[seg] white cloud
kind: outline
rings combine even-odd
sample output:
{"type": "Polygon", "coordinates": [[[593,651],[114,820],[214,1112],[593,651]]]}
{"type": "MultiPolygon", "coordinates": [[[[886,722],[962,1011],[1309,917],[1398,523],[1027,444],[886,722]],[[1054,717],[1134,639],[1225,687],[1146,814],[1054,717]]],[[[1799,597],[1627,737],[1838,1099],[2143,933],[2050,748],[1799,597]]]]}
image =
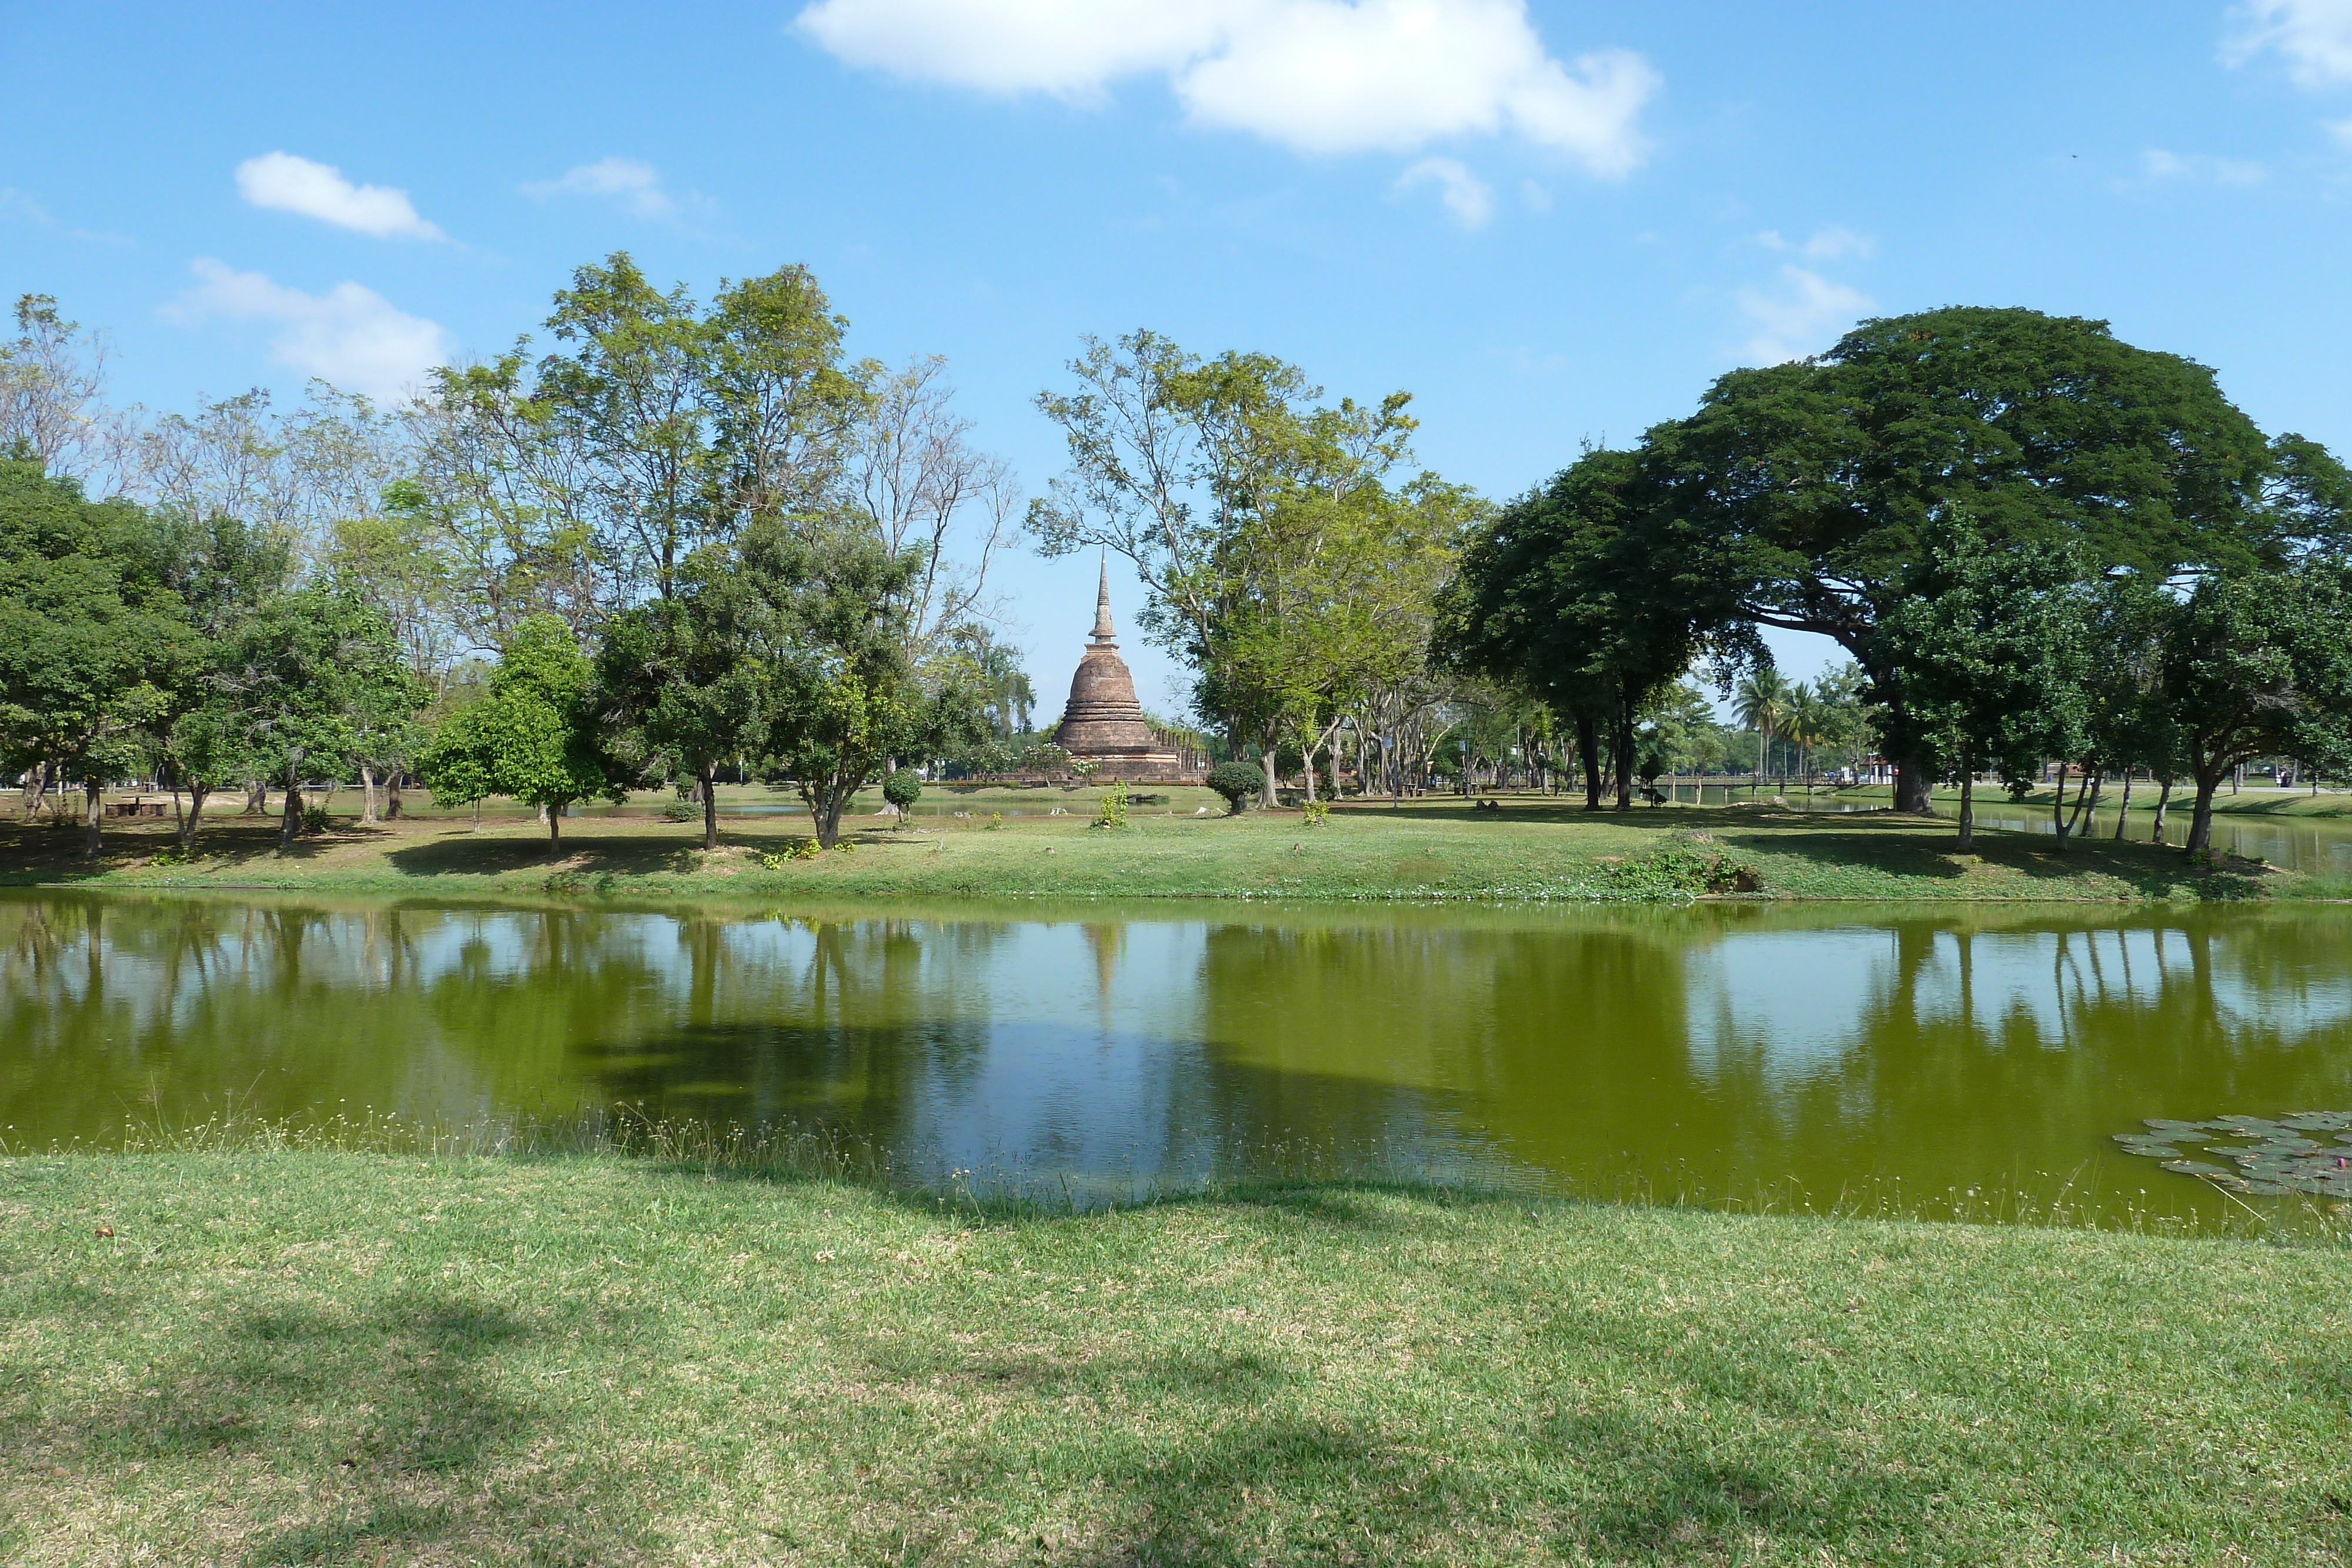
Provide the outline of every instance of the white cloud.
{"type": "Polygon", "coordinates": [[[1597,176],[1622,177],[1643,161],[1648,149],[1634,122],[1662,80],[1643,57],[1622,49],[1597,50],[1565,65],[1547,52],[1520,0],[815,0],[796,17],[795,28],[848,63],[1003,94],[1043,92],[1077,102],[1097,101],[1115,79],[1162,73],[1195,124],[1251,132],[1306,154],[1414,151],[1442,138],[1508,133],[1573,157],[1597,176]]]}
{"type": "Polygon", "coordinates": [[[198,285],[165,311],[173,319],[191,324],[215,317],[274,323],[280,328],[270,341],[275,361],[346,390],[387,401],[423,382],[429,369],[450,361],[453,346],[447,333],[435,322],[402,312],[372,290],[348,280],[320,296],[283,286],[257,272],[240,273],[210,257],[191,263],[198,285]]]}
{"type": "Polygon", "coordinates": [[[2235,66],[2265,50],[2275,51],[2287,61],[2291,77],[2303,87],[2315,89],[2352,80],[2352,0],[2250,0],[2233,10],[2238,27],[2224,45],[2224,59],[2235,66]]]}
{"type": "Polygon", "coordinates": [[[525,184],[521,190],[535,199],[567,194],[617,198],[635,216],[658,218],[675,215],[677,203],[663,189],[656,171],[650,163],[638,160],[608,156],[593,163],[576,165],[556,180],[525,184]]]}
{"type": "Polygon", "coordinates": [[[2327,129],[2334,137],[2347,147],[2352,147],[2352,119],[2328,122],[2327,129]]]}
{"type": "Polygon", "coordinates": [[[1790,263],[1780,269],[1780,287],[1771,291],[1750,287],[1740,289],[1735,297],[1742,310],[1760,330],[1739,350],[1744,362],[1772,365],[1820,351],[1856,320],[1876,308],[1876,302],[1853,287],[1829,280],[1806,268],[1790,263]]]}
{"type": "Polygon", "coordinates": [[[2147,183],[2178,179],[2208,180],[2225,184],[2248,186],[2265,179],[2268,171],[2258,162],[2200,154],[2182,155],[2160,149],[2147,149],[2143,155],[2143,174],[2147,183]]]}
{"type": "Polygon", "coordinates": [[[1491,190],[1458,160],[1443,157],[1428,157],[1414,163],[1402,173],[1393,189],[1400,193],[1433,181],[1441,185],[1441,199],[1465,228],[1482,228],[1491,218],[1494,205],[1491,190]]]}
{"type": "Polygon", "coordinates": [[[404,190],[373,185],[354,185],[335,168],[279,151],[241,162],[235,172],[237,188],[247,201],[257,207],[288,211],[378,237],[403,236],[433,240],[446,237],[435,225],[421,218],[404,190]]]}
{"type": "Polygon", "coordinates": [[[1813,261],[1832,261],[1852,256],[1866,260],[1875,254],[1876,243],[1874,237],[1833,225],[1818,230],[1802,243],[1791,243],[1776,231],[1765,231],[1756,237],[1768,249],[1782,253],[1793,252],[1813,261]]]}
{"type": "Polygon", "coordinates": [[[1522,183],[1521,191],[1522,199],[1528,209],[1535,212],[1548,211],[1552,204],[1552,197],[1549,189],[1529,178],[1522,183]]]}

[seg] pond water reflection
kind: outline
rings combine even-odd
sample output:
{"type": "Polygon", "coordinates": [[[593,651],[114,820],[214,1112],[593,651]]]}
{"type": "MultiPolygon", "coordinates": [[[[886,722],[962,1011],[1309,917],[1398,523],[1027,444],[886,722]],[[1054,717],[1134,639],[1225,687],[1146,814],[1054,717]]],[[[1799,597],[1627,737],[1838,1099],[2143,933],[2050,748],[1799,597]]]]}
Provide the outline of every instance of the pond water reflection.
{"type": "Polygon", "coordinates": [[[1782,1182],[1813,1194],[2063,1183],[2161,1213],[2207,1213],[2227,1199],[2110,1151],[2109,1135],[2147,1118],[2352,1107],[2352,912],[2330,907],[2178,910],[1835,908],[1380,910],[1157,907],[803,914],[38,894],[0,894],[0,1122],[13,1148],[120,1140],[125,1124],[184,1123],[230,1107],[274,1118],[375,1111],[446,1124],[636,1104],[654,1116],[827,1126],[888,1147],[915,1167],[1137,1190],[1282,1166],[1314,1149],[1326,1167],[1461,1171],[1562,1190],[1737,1196],[1782,1182]]]}

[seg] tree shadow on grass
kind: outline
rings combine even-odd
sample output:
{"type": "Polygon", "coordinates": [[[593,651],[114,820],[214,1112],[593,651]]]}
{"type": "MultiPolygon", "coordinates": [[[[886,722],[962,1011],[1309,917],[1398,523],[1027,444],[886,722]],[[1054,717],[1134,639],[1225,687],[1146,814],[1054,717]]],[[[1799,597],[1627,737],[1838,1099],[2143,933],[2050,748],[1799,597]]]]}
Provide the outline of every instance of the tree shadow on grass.
{"type": "MultiPolygon", "coordinates": [[[[58,829],[0,821],[0,883],[79,883],[110,873],[145,867],[158,856],[177,852],[174,823],[165,819],[108,826],[102,837],[100,855],[94,861],[82,858],[83,837],[79,828],[58,829]]],[[[197,854],[213,873],[224,864],[236,868],[289,861],[310,861],[332,849],[373,839],[381,830],[342,822],[285,844],[276,823],[232,816],[220,821],[206,819],[197,841],[197,854]]]]}
{"type": "MultiPolygon", "coordinates": [[[[404,1292],[352,1315],[311,1305],[258,1307],[215,1324],[184,1323],[174,1352],[141,1378],[146,1388],[112,1391],[80,1407],[32,1405],[11,1422],[5,1446],[23,1456],[37,1448],[51,1470],[97,1490],[127,1465],[165,1469],[190,1465],[215,1478],[241,1469],[300,1479],[300,1498],[275,1518],[258,1514],[244,1558],[254,1564],[341,1562],[363,1552],[397,1556],[437,1547],[465,1555],[467,1541],[517,1542],[551,1528],[535,1516],[535,1498],[491,1485],[496,1469],[520,1454],[550,1425],[543,1411],[503,1388],[487,1364],[542,1332],[499,1308],[449,1294],[404,1292]]],[[[593,1519],[568,1515],[552,1522],[552,1543],[575,1545],[574,1561],[594,1555],[598,1527],[593,1519]]]]}
{"type": "Polygon", "coordinates": [[[1583,1499],[1559,1521],[1562,1545],[1608,1560],[1715,1562],[1737,1558],[1761,1536],[1787,1557],[1817,1552],[1840,1560],[1872,1560],[1885,1543],[1912,1536],[1924,1548],[1934,1535],[1927,1481],[1794,1453],[1784,1444],[1767,1448],[1753,1440],[1726,1442],[1691,1420],[1659,1425],[1614,1411],[1562,1417],[1546,1436],[1559,1460],[1576,1469],[1583,1499]]]}

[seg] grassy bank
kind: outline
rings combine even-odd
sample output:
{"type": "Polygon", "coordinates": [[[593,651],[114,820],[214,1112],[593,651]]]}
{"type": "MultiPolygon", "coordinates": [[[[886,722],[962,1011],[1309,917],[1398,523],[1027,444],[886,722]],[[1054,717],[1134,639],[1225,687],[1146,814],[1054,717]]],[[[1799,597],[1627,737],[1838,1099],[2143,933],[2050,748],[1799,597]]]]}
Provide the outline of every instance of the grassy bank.
{"type": "Polygon", "coordinates": [[[1619,1562],[2319,1563],[2352,1554],[2352,1453],[2344,1443],[2352,1263],[2342,1251],[2086,1232],[1759,1218],[1320,1186],[1074,1218],[1005,1218],[835,1184],[773,1182],[617,1158],[451,1160],[316,1152],[0,1161],[0,1558],[8,1562],[858,1563],[1619,1562]]]}
{"type": "Polygon", "coordinates": [[[804,817],[729,817],[718,852],[702,852],[698,827],[639,817],[583,817],[566,821],[562,847],[551,852],[544,830],[519,814],[488,816],[481,826],[429,813],[374,829],[346,822],[281,852],[270,820],[226,817],[208,825],[194,863],[172,856],[169,823],[110,825],[104,859],[85,863],[73,829],[0,826],[0,883],[305,889],[350,893],[469,896],[541,894],[768,899],[1118,897],[1560,900],[1634,899],[1744,893],[1786,898],[1947,900],[2183,900],[2341,895],[2336,883],[2243,862],[2194,863],[2178,850],[2100,840],[2060,847],[2039,834],[1984,831],[1973,854],[1957,853],[1950,823],[1885,815],[1827,815],[1759,806],[1642,808],[1593,814],[1542,798],[1507,799],[1499,813],[1476,812],[1457,799],[1342,808],[1319,827],[1289,811],[1202,818],[1189,800],[1137,809],[1125,829],[1095,829],[1093,791],[1054,792],[1069,815],[992,818],[988,796],[974,799],[970,818],[919,818],[903,831],[875,817],[851,819],[853,849],[801,860],[786,853],[808,833],[804,817]]]}

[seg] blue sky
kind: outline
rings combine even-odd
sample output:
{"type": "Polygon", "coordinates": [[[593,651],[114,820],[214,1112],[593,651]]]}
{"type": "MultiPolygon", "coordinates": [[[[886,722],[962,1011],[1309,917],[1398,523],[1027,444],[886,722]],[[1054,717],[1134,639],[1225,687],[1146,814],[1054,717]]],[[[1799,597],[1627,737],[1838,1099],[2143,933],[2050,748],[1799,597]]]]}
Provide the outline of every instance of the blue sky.
{"type": "MultiPolygon", "coordinates": [[[[1085,335],[1151,326],[1198,350],[1265,349],[1298,361],[1336,395],[1413,391],[1424,463],[1501,497],[1541,480],[1589,438],[1622,443],[1688,407],[1724,369],[1823,348],[1855,318],[1960,302],[2105,317],[2129,340],[2197,357],[2260,423],[2352,450],[2352,0],[2099,4],[1576,4],[1431,0],[789,0],[669,13],[597,6],[0,6],[10,110],[0,149],[0,289],[43,291],[113,338],[116,395],[166,409],[263,384],[293,393],[309,372],[381,392],[438,354],[490,354],[537,325],[571,267],[618,247],[692,287],[805,261],[849,319],[859,354],[946,354],[980,439],[1039,490],[1062,463],[1055,432],[1028,407],[1085,335]]],[[[1012,625],[1051,713],[1091,616],[1093,564],[1009,559],[1012,625]]],[[[1147,703],[1175,706],[1174,668],[1128,638],[1147,703]]],[[[1820,652],[1790,643],[1784,662],[1808,674],[1820,652]]]]}

